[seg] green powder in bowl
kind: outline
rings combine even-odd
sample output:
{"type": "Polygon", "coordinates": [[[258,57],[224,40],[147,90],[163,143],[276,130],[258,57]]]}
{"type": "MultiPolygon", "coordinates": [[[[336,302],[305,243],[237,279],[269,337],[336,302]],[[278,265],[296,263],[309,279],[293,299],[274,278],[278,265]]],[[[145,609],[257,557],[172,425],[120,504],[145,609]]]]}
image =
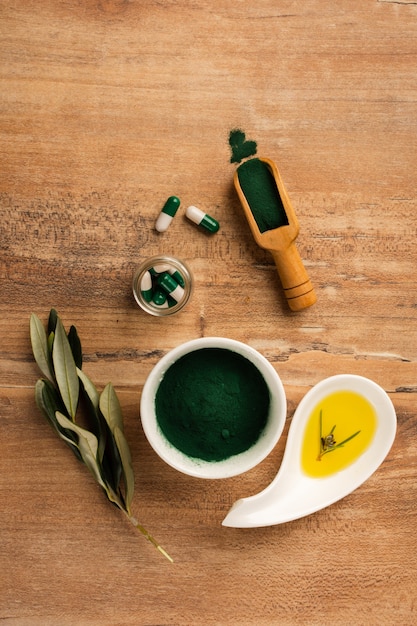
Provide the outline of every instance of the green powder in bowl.
{"type": "Polygon", "coordinates": [[[232,339],[219,337],[203,337],[186,342],[172,349],[159,360],[149,374],[143,387],[140,408],[142,426],[149,443],[162,460],[175,469],[191,476],[208,479],[227,478],[241,474],[253,468],[266,458],[276,445],[284,428],[286,417],[286,398],[284,388],[276,370],[265,357],[249,345],[232,339]]]}
{"type": "Polygon", "coordinates": [[[221,461],[245,451],[255,444],[264,430],[268,417],[270,402],[270,395],[268,387],[262,375],[252,362],[235,352],[220,348],[203,348],[184,355],[169,367],[165,373],[157,391],[155,399],[155,406],[158,425],[168,441],[185,455],[206,461],[221,461]]]}

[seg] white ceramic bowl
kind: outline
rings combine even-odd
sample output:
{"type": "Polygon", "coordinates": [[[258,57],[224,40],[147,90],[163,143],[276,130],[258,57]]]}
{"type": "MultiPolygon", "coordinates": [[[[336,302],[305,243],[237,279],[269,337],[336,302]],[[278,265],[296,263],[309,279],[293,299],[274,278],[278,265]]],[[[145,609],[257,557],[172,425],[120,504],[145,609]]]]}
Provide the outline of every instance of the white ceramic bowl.
{"type": "Polygon", "coordinates": [[[189,341],[168,352],[156,365],[148,376],[143,389],[140,407],[142,425],[146,436],[150,444],[157,454],[168,464],[179,471],[192,476],[209,479],[227,478],[241,474],[253,468],[267,457],[276,445],[283,430],[286,418],[286,397],[282,383],[276,371],[267,359],[257,351],[244,343],[232,339],[216,337],[207,337],[189,341]],[[263,377],[269,389],[270,395],[270,406],[266,425],[261,435],[254,445],[247,450],[221,461],[206,461],[189,457],[170,444],[163,434],[158,424],[155,409],[155,398],[159,385],[163,378],[165,373],[174,362],[188,353],[205,348],[218,348],[230,350],[246,358],[256,367],[263,377]]]}

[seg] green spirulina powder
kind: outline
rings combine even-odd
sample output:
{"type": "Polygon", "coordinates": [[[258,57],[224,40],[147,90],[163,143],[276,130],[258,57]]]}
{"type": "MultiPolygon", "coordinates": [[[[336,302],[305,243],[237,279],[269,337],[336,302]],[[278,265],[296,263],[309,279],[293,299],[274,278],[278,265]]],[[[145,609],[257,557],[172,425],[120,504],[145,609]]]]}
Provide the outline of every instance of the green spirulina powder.
{"type": "Polygon", "coordinates": [[[273,176],[268,165],[256,157],[241,164],[237,170],[240,186],[245,196],[260,232],[264,232],[284,225],[288,225],[288,219],[278,190],[273,176]]]}
{"type": "Polygon", "coordinates": [[[247,450],[256,443],[265,427],[269,411],[270,395],[268,386],[257,368],[246,358],[230,350],[219,348],[204,348],[192,352],[180,358],[166,371],[157,391],[155,403],[157,421],[162,432],[169,443],[188,456],[206,461],[221,461],[247,450]]]}

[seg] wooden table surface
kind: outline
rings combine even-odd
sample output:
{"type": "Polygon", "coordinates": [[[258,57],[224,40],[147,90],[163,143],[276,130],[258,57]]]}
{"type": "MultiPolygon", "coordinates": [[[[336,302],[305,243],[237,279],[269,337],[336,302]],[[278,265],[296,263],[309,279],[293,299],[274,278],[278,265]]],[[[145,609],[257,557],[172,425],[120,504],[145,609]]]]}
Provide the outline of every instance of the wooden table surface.
{"type": "Polygon", "coordinates": [[[1,46],[0,397],[0,535],[0,623],[35,626],[134,625],[409,625],[417,623],[417,445],[417,251],[416,133],[417,129],[417,5],[409,0],[276,0],[250,1],[3,0],[0,9],[1,46]],[[215,334],[246,342],[267,357],[283,380],[288,402],[287,424],[278,446],[264,462],[244,475],[221,481],[205,481],[183,475],[163,463],[150,448],[140,425],[139,404],[144,381],[161,356],[186,340],[215,334]],[[247,530],[222,527],[221,522],[236,499],[257,493],[271,482],[280,464],[292,415],[305,393],[321,379],[340,373],[363,374],[386,389],[397,411],[398,429],[393,448],[377,472],[359,489],[325,510],[283,525],[247,530]],[[34,404],[34,385],[40,374],[32,358],[28,319],[33,311],[44,321],[55,306],[66,326],[76,325],[83,344],[85,371],[101,389],[111,380],[120,399],[136,477],[134,513],[175,559],[170,564],[109,504],[86,470],[57,438],[34,404]],[[302,313],[288,311],[270,254],[256,246],[234,190],[228,135],[237,126],[258,143],[258,153],[276,161],[301,224],[298,247],[318,296],[317,304],[302,313]],[[136,306],[131,291],[132,273],[142,260],[159,252],[185,259],[195,276],[195,292],[185,311],[170,319],[156,319],[136,306]],[[183,209],[192,203],[220,220],[220,232],[210,237],[185,219],[183,209]],[[157,234],[153,223],[168,195],[179,195],[183,207],[166,233],[157,234]]]}

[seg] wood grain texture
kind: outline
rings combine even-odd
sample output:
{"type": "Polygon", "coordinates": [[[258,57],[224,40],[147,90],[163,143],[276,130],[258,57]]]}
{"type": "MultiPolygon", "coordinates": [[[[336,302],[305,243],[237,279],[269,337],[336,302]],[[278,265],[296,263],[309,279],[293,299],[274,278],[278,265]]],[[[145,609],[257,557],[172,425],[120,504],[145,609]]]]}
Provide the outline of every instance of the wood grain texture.
{"type": "Polygon", "coordinates": [[[13,626],[172,625],[411,625],[416,623],[417,413],[417,258],[416,115],[417,7],[415,2],[344,0],[215,1],[61,0],[3,0],[0,9],[0,331],[0,533],[0,621],[13,626]],[[157,458],[144,438],[139,419],[140,393],[146,377],[161,355],[186,340],[208,335],[228,336],[254,346],[272,362],[284,384],[289,405],[284,437],[266,461],[243,476],[223,481],[200,481],[177,473],[157,458]],[[379,471],[349,497],[309,517],[276,527],[246,530],[221,528],[221,522],[233,501],[266,488],[278,469],[293,411],[308,389],[324,377],[345,372],[371,377],[389,393],[398,414],[398,433],[392,449],[379,471]],[[112,380],[121,400],[136,475],[135,514],[176,560],[171,566],[110,506],[86,471],[57,439],[35,407],[33,390],[38,374],[29,346],[29,316],[33,310],[44,320],[55,305],[66,325],[76,324],[83,343],[85,370],[100,387],[112,380]],[[259,154],[276,161],[300,223],[297,245],[319,300],[300,314],[288,311],[271,255],[255,245],[234,190],[227,133],[237,126],[258,143],[259,154]],[[136,307],[131,291],[132,273],[141,260],[156,253],[175,254],[189,263],[196,283],[192,301],[175,320],[149,318],[136,307]],[[179,195],[183,208],[193,203],[220,220],[221,230],[209,237],[178,213],[169,230],[161,236],[152,228],[160,209],[169,195],[179,195]]]}

